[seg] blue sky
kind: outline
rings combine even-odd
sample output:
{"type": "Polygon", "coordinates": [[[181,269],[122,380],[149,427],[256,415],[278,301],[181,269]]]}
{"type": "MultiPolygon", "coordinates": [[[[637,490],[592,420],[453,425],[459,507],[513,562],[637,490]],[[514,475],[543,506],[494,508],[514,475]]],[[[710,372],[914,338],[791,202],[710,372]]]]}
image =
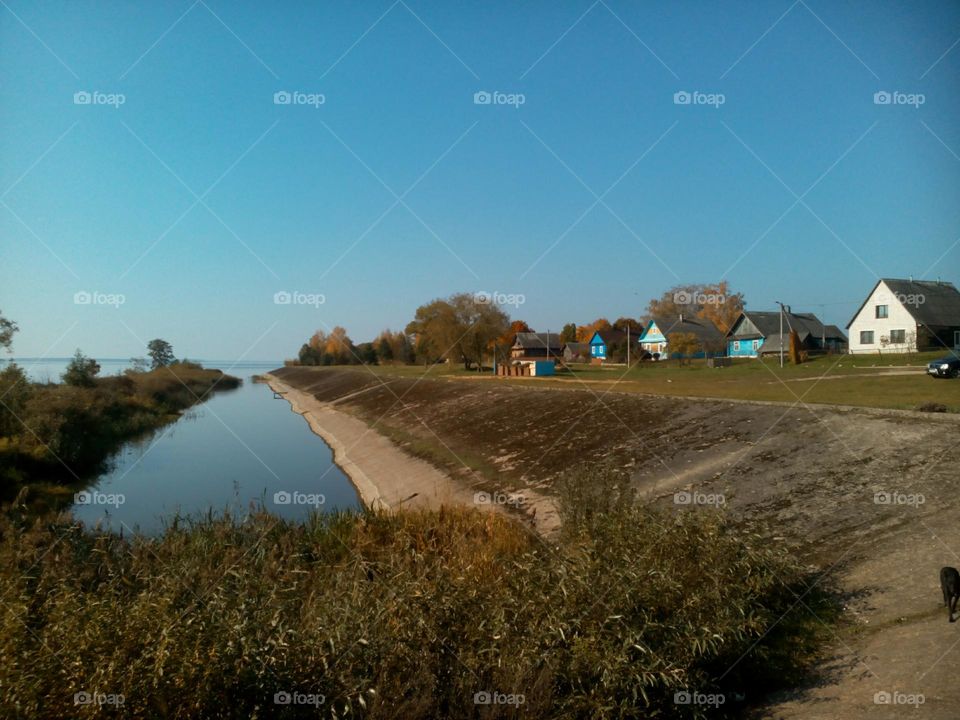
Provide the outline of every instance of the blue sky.
{"type": "Polygon", "coordinates": [[[960,279],[960,45],[960,4],[943,2],[861,3],[816,0],[709,4],[690,2],[375,2],[252,4],[209,0],[139,4],[5,0],[0,20],[0,310],[20,324],[16,356],[64,356],[78,347],[99,358],[142,355],[145,340],[166,337],[181,357],[268,359],[292,356],[313,329],[344,325],[356,342],[372,338],[382,327],[402,328],[422,301],[464,290],[523,294],[526,303],[510,312],[540,330],[642,312],[648,300],[677,283],[729,280],[753,309],[772,309],[778,299],[843,326],[878,276],[960,279]],[[286,291],[323,295],[323,304],[277,305],[273,295],[286,291]],[[475,92],[522,94],[524,104],[474,104],[475,92]],[[675,92],[722,94],[723,104],[675,104],[675,92]],[[276,92],[323,95],[323,104],[274,104],[276,92]],[[876,104],[875,92],[903,93],[891,104],[876,104]],[[89,104],[74,104],[77,92],[101,93],[89,104]],[[89,305],[74,302],[77,292],[99,293],[89,305]]]}

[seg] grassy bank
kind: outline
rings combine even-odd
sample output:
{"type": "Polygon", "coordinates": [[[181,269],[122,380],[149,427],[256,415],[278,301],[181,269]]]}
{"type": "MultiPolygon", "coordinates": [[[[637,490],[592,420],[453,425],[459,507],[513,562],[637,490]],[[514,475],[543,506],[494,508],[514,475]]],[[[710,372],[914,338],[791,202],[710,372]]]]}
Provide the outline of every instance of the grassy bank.
{"type": "Polygon", "coordinates": [[[827,622],[837,615],[833,597],[811,585],[813,578],[785,553],[712,513],[692,512],[675,517],[640,508],[619,495],[622,478],[602,474],[566,494],[564,534],[548,547],[521,527],[499,516],[464,510],[424,514],[317,516],[305,524],[291,524],[264,513],[240,525],[225,518],[175,525],[156,541],[87,533],[63,521],[0,520],[0,570],[6,610],[0,620],[0,713],[5,717],[89,718],[116,709],[74,704],[77,692],[123,697],[122,715],[130,717],[211,718],[306,717],[435,718],[507,717],[560,718],[718,717],[737,714],[768,690],[792,684],[807,672],[827,628],[795,601],[798,595],[827,622]],[[719,706],[674,701],[683,691],[724,697],[719,706]],[[477,704],[478,693],[497,693],[520,704],[477,704]],[[315,704],[275,704],[286,693],[315,704]]]}
{"type": "Polygon", "coordinates": [[[0,496],[8,499],[25,483],[71,483],[99,470],[104,462],[123,442],[175,420],[183,410],[208,397],[212,391],[237,387],[241,381],[218,370],[202,368],[192,363],[181,363],[147,372],[129,372],[123,375],[97,378],[90,387],[79,387],[62,384],[11,382],[6,395],[6,434],[0,434],[0,496]]]}
{"type": "Polygon", "coordinates": [[[494,378],[489,372],[482,374],[444,365],[431,366],[371,366],[365,369],[383,377],[468,379],[562,388],[587,387],[599,393],[608,391],[690,397],[820,404],[838,404],[854,406],[911,410],[928,403],[943,404],[949,412],[960,412],[960,383],[930,378],[924,373],[926,362],[946,355],[947,351],[914,354],[822,356],[797,366],[788,364],[780,369],[778,358],[736,359],[729,368],[708,368],[703,360],[684,361],[682,367],[677,360],[634,364],[629,370],[625,365],[600,367],[576,363],[553,378],[494,378]]]}

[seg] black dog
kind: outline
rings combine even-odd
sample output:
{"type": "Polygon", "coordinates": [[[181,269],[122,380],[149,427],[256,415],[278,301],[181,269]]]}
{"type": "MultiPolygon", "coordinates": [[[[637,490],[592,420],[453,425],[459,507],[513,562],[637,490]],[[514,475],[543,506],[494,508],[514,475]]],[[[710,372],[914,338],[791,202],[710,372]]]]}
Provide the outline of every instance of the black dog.
{"type": "Polygon", "coordinates": [[[960,573],[956,568],[950,567],[943,567],[940,572],[940,581],[945,603],[949,611],[949,622],[955,622],[954,616],[960,596],[960,573]]]}

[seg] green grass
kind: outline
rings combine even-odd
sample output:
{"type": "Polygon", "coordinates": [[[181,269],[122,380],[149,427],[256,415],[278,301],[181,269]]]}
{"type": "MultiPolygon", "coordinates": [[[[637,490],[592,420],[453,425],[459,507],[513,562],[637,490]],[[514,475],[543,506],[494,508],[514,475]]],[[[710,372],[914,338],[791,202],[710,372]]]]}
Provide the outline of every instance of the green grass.
{"type": "Polygon", "coordinates": [[[164,717],[245,718],[343,717],[386,718],[681,718],[737,716],[744,710],[733,694],[746,692],[750,702],[805,679],[840,612],[836,596],[784,550],[713,512],[695,510],[672,515],[640,507],[624,495],[625,477],[595,466],[569,474],[563,497],[564,530],[549,546],[503,516],[464,509],[426,513],[317,515],[300,524],[257,513],[244,522],[212,517],[174,524],[154,540],[86,532],[62,519],[25,520],[15,512],[0,519],[0,575],[5,611],[0,614],[0,715],[6,718],[164,717]],[[724,693],[728,699],[718,714],[703,706],[674,704],[674,692],[724,693]],[[85,690],[125,697],[121,709],[74,705],[74,694],[85,690]],[[323,695],[322,707],[273,704],[279,691],[323,695]],[[483,691],[524,695],[523,705],[476,705],[474,695],[483,691]]]}
{"type": "Polygon", "coordinates": [[[676,360],[635,364],[629,371],[625,366],[570,365],[570,373],[561,373],[552,378],[495,378],[489,373],[482,374],[466,372],[462,368],[440,365],[430,367],[394,366],[370,367],[378,376],[421,377],[459,379],[483,377],[493,381],[529,384],[534,387],[555,387],[572,388],[588,386],[598,392],[606,391],[760,401],[820,403],[882,408],[913,409],[924,403],[941,403],[953,412],[960,412],[960,382],[928,377],[923,370],[929,361],[944,356],[943,351],[907,355],[839,355],[818,357],[798,366],[787,364],[781,369],[777,358],[735,360],[730,368],[708,368],[704,360],[686,361],[681,367],[676,360]],[[892,375],[886,373],[912,371],[910,375],[892,375]]]}

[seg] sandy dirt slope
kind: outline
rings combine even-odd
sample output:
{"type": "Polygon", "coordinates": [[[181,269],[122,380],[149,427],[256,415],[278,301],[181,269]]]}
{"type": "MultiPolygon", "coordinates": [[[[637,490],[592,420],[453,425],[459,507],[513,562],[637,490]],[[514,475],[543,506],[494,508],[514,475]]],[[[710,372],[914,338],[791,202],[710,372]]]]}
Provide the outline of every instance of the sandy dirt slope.
{"type": "Polygon", "coordinates": [[[920,717],[941,720],[960,718],[960,622],[949,625],[938,586],[938,570],[943,565],[960,566],[960,471],[960,416],[888,414],[817,406],[783,406],[658,398],[583,390],[551,391],[510,382],[391,378],[388,387],[365,370],[287,368],[276,372],[285,381],[382,430],[408,451],[423,454],[427,445],[448,448],[431,460],[466,487],[536,493],[548,497],[559,473],[579,462],[605,458],[630,472],[643,498],[687,513],[702,510],[697,501],[721,501],[736,516],[765,523],[770,541],[791,544],[805,561],[821,569],[848,594],[847,626],[839,628],[819,685],[767,700],[757,717],[794,718],[920,717]],[[677,505],[675,498],[695,500],[677,505]]]}

